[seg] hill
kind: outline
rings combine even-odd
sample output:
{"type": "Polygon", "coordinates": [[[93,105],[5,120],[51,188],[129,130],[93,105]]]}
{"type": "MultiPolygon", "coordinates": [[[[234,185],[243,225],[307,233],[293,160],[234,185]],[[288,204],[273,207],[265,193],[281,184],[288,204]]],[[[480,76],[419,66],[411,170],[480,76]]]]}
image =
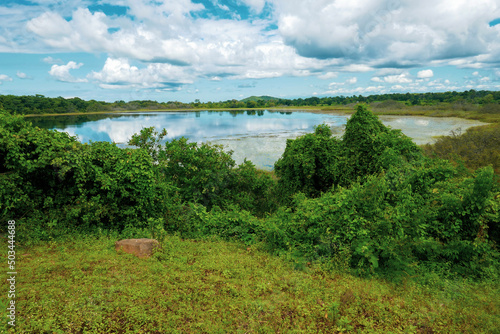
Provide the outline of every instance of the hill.
{"type": "Polygon", "coordinates": [[[241,102],[258,101],[263,101],[278,100],[278,98],[269,96],[251,96],[244,99],[240,100],[241,102]]]}

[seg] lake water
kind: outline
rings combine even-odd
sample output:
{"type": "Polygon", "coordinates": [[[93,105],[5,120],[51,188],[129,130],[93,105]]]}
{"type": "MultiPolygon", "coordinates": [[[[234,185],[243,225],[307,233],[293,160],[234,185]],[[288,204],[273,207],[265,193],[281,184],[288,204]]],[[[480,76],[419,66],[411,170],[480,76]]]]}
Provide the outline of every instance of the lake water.
{"type": "MultiPolygon", "coordinates": [[[[233,152],[233,159],[239,164],[246,158],[250,160],[258,167],[264,169],[272,169],[275,161],[280,157],[286,146],[286,140],[314,131],[314,125],[325,123],[331,127],[335,135],[341,136],[349,116],[342,114],[326,114],[298,111],[290,112],[266,111],[213,111],[191,112],[145,112],[97,115],[42,117],[34,117],[29,119],[35,126],[62,131],[78,137],[81,142],[96,141],[110,141],[124,147],[134,133],[138,133],[142,128],[154,126],[158,129],[166,128],[168,132],[166,140],[183,137],[188,137],[190,141],[220,144],[233,152]]],[[[432,143],[434,137],[449,134],[451,130],[461,129],[484,124],[484,123],[456,118],[438,118],[411,116],[379,116],[382,122],[394,129],[400,129],[418,144],[432,143]]]]}

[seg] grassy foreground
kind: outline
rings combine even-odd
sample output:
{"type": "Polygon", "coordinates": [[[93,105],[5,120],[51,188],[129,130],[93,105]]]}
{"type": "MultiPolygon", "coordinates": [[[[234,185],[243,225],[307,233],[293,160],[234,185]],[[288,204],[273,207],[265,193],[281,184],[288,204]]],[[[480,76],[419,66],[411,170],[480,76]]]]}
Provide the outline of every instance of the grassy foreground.
{"type": "MultiPolygon", "coordinates": [[[[124,253],[117,254],[114,249],[115,238],[108,236],[81,236],[72,240],[53,242],[17,249],[17,333],[336,333],[340,332],[369,333],[500,333],[500,290],[498,285],[428,277],[425,283],[416,283],[412,280],[398,284],[375,279],[364,279],[345,274],[328,272],[312,264],[301,270],[294,270],[289,262],[253,247],[216,240],[183,240],[175,236],[166,236],[162,243],[162,250],[149,259],[140,259],[124,253]]],[[[0,332],[15,332],[11,329],[6,331],[6,321],[2,321],[0,332]]],[[[7,284],[2,284],[0,293],[6,297],[7,284]]]]}

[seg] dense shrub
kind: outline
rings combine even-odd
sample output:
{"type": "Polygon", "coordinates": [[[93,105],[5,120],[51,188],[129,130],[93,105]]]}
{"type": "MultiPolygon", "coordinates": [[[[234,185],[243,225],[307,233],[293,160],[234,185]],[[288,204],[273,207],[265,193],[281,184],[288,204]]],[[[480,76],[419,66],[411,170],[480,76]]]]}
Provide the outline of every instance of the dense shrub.
{"type": "Polygon", "coordinates": [[[293,140],[288,140],[287,145],[282,157],[276,162],[275,167],[276,174],[280,177],[280,186],[288,196],[300,191],[310,197],[315,197],[337,185],[348,186],[354,182],[361,182],[368,176],[386,170],[392,166],[421,157],[420,149],[406,136],[399,131],[390,129],[383,125],[380,120],[363,105],[358,105],[356,113],[347,121],[346,130],[341,140],[332,137],[327,125],[318,126],[313,134],[308,134],[293,140]]]}
{"type": "Polygon", "coordinates": [[[450,136],[444,136],[437,139],[435,143],[423,146],[423,150],[427,156],[435,156],[444,159],[449,159],[458,162],[463,162],[466,166],[472,170],[482,167],[490,165],[494,168],[496,174],[500,176],[500,125],[496,124],[486,126],[470,128],[464,133],[459,130],[451,131],[450,136]]]}
{"type": "Polygon", "coordinates": [[[315,133],[305,135],[296,139],[288,139],[285,151],[282,156],[275,164],[275,172],[279,179],[279,186],[285,194],[293,194],[300,191],[311,197],[317,197],[323,192],[328,191],[336,181],[338,177],[335,172],[335,165],[338,158],[337,154],[340,153],[339,140],[333,137],[331,131],[327,125],[320,125],[315,128],[315,133]]]}
{"type": "Polygon", "coordinates": [[[82,144],[65,133],[37,128],[15,116],[0,113],[0,151],[2,172],[0,176],[0,215],[5,219],[24,219],[32,225],[38,224],[42,230],[58,226],[90,228],[88,227],[122,228],[129,224],[134,225],[144,225],[148,217],[158,217],[164,214],[164,208],[170,206],[176,201],[175,188],[167,183],[159,181],[154,171],[151,157],[143,150],[121,149],[114,144],[103,142],[82,144]]]}
{"type": "Polygon", "coordinates": [[[359,273],[384,273],[389,274],[413,272],[434,263],[448,263],[452,272],[468,275],[485,275],[493,270],[498,257],[494,237],[488,235],[489,226],[498,224],[498,189],[494,190],[495,184],[491,169],[480,170],[475,178],[455,179],[445,178],[440,180],[433,177],[441,172],[442,166],[431,166],[401,170],[393,169],[378,176],[371,176],[362,184],[357,183],[348,188],[342,188],[323,194],[320,198],[310,199],[301,194],[294,196],[294,203],[291,209],[282,208],[264,224],[266,241],[274,249],[293,250],[310,261],[318,258],[329,259],[348,255],[350,266],[359,273]],[[416,178],[427,187],[413,187],[416,178]]]}
{"type": "Polygon", "coordinates": [[[212,145],[205,143],[200,144],[193,142],[188,142],[187,138],[175,139],[162,145],[161,141],[166,134],[166,129],[159,133],[151,127],[142,129],[140,133],[133,136],[129,143],[145,150],[156,162],[156,168],[162,176],[179,188],[179,192],[183,201],[200,204],[210,209],[214,207],[226,208],[235,205],[260,216],[275,209],[276,201],[272,199],[274,195],[274,182],[270,176],[262,172],[257,171],[254,165],[250,161],[246,161],[237,167],[232,157],[232,152],[225,152],[221,145],[212,145]]]}
{"type": "Polygon", "coordinates": [[[289,141],[284,155],[276,165],[280,183],[294,198],[288,208],[283,207],[265,223],[262,234],[272,249],[292,251],[308,259],[349,257],[349,266],[359,272],[407,273],[422,268],[436,268],[433,264],[444,263],[453,272],[465,275],[490,275],[498,258],[496,244],[500,242],[498,237],[499,205],[499,191],[491,168],[479,170],[474,177],[468,177],[447,161],[424,158],[419,148],[399,131],[388,129],[362,104],[346,125],[346,131],[341,141],[330,138],[327,132],[322,137],[318,132],[289,141]],[[310,181],[317,172],[327,176],[319,187],[310,181]],[[323,165],[311,163],[322,156],[323,165]]]}

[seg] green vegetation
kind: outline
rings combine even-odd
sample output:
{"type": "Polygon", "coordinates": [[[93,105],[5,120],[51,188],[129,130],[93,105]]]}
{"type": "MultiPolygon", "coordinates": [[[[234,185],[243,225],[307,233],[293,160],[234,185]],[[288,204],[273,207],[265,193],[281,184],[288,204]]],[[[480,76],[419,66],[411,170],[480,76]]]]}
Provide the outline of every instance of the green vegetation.
{"type": "Polygon", "coordinates": [[[28,96],[0,95],[0,109],[4,109],[13,114],[31,115],[38,114],[56,114],[65,113],[69,114],[123,111],[148,110],[201,109],[276,108],[310,108],[326,110],[345,110],[346,106],[352,106],[358,103],[365,103],[371,105],[375,112],[404,114],[405,113],[438,116],[450,116],[469,117],[489,121],[500,113],[500,91],[482,91],[470,90],[462,92],[387,94],[364,96],[356,96],[316,97],[292,99],[284,99],[267,96],[254,96],[241,100],[231,100],[215,102],[201,102],[197,100],[191,103],[184,103],[176,101],[160,102],[147,100],[139,101],[116,101],[112,103],[92,100],[87,101],[77,98],[65,99],[61,97],[55,98],[47,98],[42,95],[28,96]]]}
{"type": "Polygon", "coordinates": [[[262,101],[266,101],[277,100],[279,99],[271,96],[250,96],[250,97],[240,100],[242,102],[255,101],[255,102],[262,101]]]}
{"type": "Polygon", "coordinates": [[[494,168],[496,174],[500,176],[500,124],[497,123],[486,126],[470,128],[463,134],[460,129],[451,132],[450,136],[441,137],[432,145],[425,145],[423,148],[425,153],[429,156],[436,156],[443,159],[449,159],[459,163],[462,162],[472,170],[485,166],[490,165],[494,168]]]}
{"type": "Polygon", "coordinates": [[[19,297],[20,329],[26,332],[166,332],[343,332],[498,332],[498,301],[500,265],[500,185],[493,156],[499,152],[496,128],[478,137],[475,129],[455,138],[451,144],[470,168],[435,156],[449,152],[446,147],[424,148],[431,158],[399,131],[386,128],[366,106],[361,104],[348,122],[342,139],[333,138],[327,125],[318,125],[313,133],[288,141],[283,157],[275,164],[275,176],[257,170],[249,160],[238,166],[220,146],[190,143],[184,138],[161,144],[166,132],[146,127],[128,142],[138,149],[122,149],[113,144],[98,142],[82,144],[68,134],[35,128],[21,117],[0,111],[0,220],[16,220],[16,238],[22,254],[19,297]],[[148,261],[114,253],[112,246],[116,238],[153,237],[161,241],[163,249],[148,261]],[[463,147],[474,149],[471,155],[463,147]]]}
{"type": "MultiPolygon", "coordinates": [[[[338,333],[342,332],[365,333],[498,333],[498,317],[500,306],[498,286],[490,283],[478,283],[467,280],[452,280],[429,277],[428,284],[417,284],[409,280],[397,285],[384,280],[359,278],[345,274],[329,272],[313,264],[300,271],[291,268],[288,262],[255,248],[216,240],[183,240],[176,236],[166,236],[162,243],[162,250],[149,259],[140,259],[128,254],[114,252],[114,243],[119,234],[113,233],[109,235],[81,236],[26,248],[18,252],[19,264],[16,333],[292,333],[338,333]]],[[[1,321],[0,331],[5,332],[6,321],[1,321]]],[[[6,284],[2,284],[0,293],[6,295],[6,284]]]]}

